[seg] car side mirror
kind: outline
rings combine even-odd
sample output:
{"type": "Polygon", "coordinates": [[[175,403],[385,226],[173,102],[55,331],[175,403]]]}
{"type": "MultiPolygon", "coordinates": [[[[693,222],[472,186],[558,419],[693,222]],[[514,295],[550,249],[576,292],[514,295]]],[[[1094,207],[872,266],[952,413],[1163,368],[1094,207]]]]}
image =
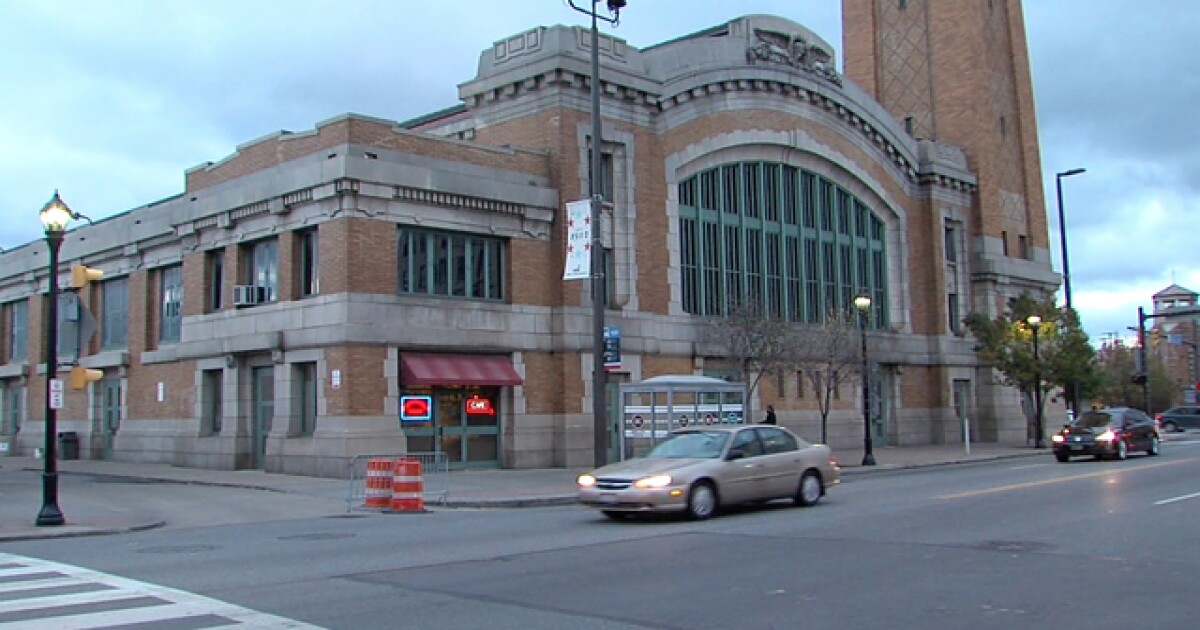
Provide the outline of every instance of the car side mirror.
{"type": "Polygon", "coordinates": [[[731,461],[744,458],[746,456],[744,451],[740,449],[733,449],[729,451],[726,457],[726,461],[731,461]]]}

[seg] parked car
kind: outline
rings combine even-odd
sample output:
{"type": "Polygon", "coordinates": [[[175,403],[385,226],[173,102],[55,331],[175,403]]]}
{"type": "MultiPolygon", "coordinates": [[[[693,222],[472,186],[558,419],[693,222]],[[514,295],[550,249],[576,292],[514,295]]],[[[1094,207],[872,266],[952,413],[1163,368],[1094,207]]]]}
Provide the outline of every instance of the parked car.
{"type": "Polygon", "coordinates": [[[1200,428],[1200,406],[1178,406],[1169,409],[1166,411],[1156,415],[1156,420],[1161,430],[1168,432],[1174,432],[1190,428],[1200,428]]]}
{"type": "Polygon", "coordinates": [[[1086,411],[1052,437],[1053,451],[1058,462],[1067,462],[1072,456],[1087,455],[1124,460],[1130,451],[1143,451],[1152,456],[1159,454],[1160,438],[1154,421],[1142,411],[1125,406],[1086,411]]]}
{"type": "Polygon", "coordinates": [[[607,516],[617,519],[632,513],[657,512],[684,512],[693,519],[708,519],[724,506],[789,498],[798,506],[814,506],[840,478],[840,470],[827,446],[808,443],[783,427],[762,425],[730,426],[707,426],[674,431],[645,456],[616,463],[579,475],[577,482],[581,503],[601,510],[607,516]]]}

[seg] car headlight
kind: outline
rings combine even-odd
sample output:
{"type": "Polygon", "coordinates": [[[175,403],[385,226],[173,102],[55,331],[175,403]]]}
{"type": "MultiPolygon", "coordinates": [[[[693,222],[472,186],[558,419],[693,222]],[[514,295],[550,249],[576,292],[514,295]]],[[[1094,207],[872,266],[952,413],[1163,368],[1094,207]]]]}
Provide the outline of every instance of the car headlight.
{"type": "Polygon", "coordinates": [[[660,488],[671,485],[672,479],[670,475],[663,474],[661,475],[655,475],[639,479],[634,484],[635,487],[643,489],[660,488]]]}
{"type": "Polygon", "coordinates": [[[1056,443],[1060,443],[1064,442],[1065,438],[1062,434],[1056,434],[1052,436],[1052,442],[1056,443]]]}
{"type": "Polygon", "coordinates": [[[589,473],[585,473],[577,476],[577,484],[581,487],[592,487],[596,485],[597,480],[595,476],[589,473]]]}
{"type": "Polygon", "coordinates": [[[1112,441],[1116,439],[1116,435],[1113,431],[1109,430],[1096,437],[1096,441],[1112,441]]]}

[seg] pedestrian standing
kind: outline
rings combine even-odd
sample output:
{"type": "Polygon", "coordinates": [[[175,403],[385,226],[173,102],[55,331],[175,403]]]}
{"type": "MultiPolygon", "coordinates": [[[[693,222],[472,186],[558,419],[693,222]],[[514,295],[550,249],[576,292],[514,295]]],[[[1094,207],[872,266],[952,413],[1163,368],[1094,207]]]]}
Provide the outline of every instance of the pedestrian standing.
{"type": "Polygon", "coordinates": [[[764,424],[774,425],[777,424],[776,414],[774,409],[772,405],[768,405],[766,415],[763,421],[764,424]]]}

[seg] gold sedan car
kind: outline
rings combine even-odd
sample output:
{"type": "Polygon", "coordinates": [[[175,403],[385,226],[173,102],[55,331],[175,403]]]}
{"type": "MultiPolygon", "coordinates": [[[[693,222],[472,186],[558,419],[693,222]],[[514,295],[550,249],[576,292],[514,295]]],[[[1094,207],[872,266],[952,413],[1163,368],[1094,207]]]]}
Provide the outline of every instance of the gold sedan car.
{"type": "Polygon", "coordinates": [[[674,431],[644,457],[616,463],[579,475],[577,482],[581,503],[599,509],[609,517],[618,518],[631,513],[680,511],[695,519],[709,519],[723,506],[790,498],[799,506],[815,505],[831,486],[839,482],[840,470],[827,446],[808,443],[782,427],[759,425],[738,426],[702,427],[674,431]]]}

